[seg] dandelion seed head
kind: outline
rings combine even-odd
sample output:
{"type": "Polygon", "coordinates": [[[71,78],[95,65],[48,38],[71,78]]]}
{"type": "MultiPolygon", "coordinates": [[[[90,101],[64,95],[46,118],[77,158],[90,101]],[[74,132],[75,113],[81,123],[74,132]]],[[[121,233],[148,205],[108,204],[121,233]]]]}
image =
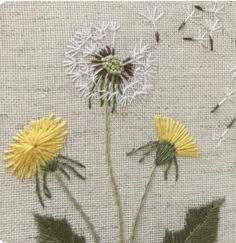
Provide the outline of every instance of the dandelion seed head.
{"type": "Polygon", "coordinates": [[[79,92],[90,100],[93,99],[100,100],[102,103],[106,100],[116,104],[125,104],[131,102],[135,99],[140,100],[150,92],[154,82],[157,69],[157,61],[153,56],[150,47],[141,40],[129,51],[127,56],[117,52],[115,46],[120,28],[120,24],[116,22],[103,22],[96,24],[91,24],[74,34],[68,44],[66,49],[64,65],[66,69],[66,73],[74,83],[79,92]]]}

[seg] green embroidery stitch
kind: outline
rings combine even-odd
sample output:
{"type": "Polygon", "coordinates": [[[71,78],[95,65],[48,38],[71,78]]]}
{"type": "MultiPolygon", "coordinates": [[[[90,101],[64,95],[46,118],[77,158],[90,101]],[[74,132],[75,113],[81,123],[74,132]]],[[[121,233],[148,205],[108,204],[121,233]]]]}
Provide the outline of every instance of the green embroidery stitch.
{"type": "Polygon", "coordinates": [[[38,233],[37,242],[40,243],[86,243],[85,237],[76,235],[72,230],[70,225],[66,219],[56,219],[52,217],[41,216],[37,214],[34,216],[37,224],[38,229],[38,233]]]}
{"type": "MultiPolygon", "coordinates": [[[[50,200],[52,196],[47,184],[47,179],[48,173],[54,173],[57,171],[62,173],[70,181],[70,177],[69,173],[67,173],[66,169],[71,172],[75,175],[80,179],[85,180],[85,177],[80,174],[72,165],[82,168],[86,167],[83,165],[78,161],[69,158],[63,155],[58,155],[56,158],[48,162],[46,165],[42,166],[43,180],[43,184],[42,182],[43,188],[43,194],[50,200]],[[70,163],[72,164],[71,166],[70,163]]],[[[41,192],[39,176],[37,173],[36,178],[36,192],[38,196],[40,202],[43,207],[45,207],[41,193],[41,192]]]]}
{"type": "MultiPolygon", "coordinates": [[[[126,243],[125,228],[122,202],[113,167],[111,144],[111,117],[118,105],[132,100],[138,96],[142,97],[148,93],[150,87],[149,80],[152,80],[154,61],[151,57],[150,48],[141,41],[128,58],[123,59],[115,54],[115,37],[120,25],[104,22],[99,27],[91,25],[86,31],[79,32],[76,36],[79,40],[71,42],[69,54],[68,74],[75,79],[81,78],[80,89],[88,99],[90,109],[92,98],[97,98],[104,109],[104,116],[105,158],[111,183],[118,219],[119,235],[117,241],[121,243],[126,243]],[[104,44],[103,39],[112,32],[112,48],[104,44]]],[[[36,192],[41,205],[45,206],[43,197],[50,199],[52,195],[48,186],[48,174],[52,173],[68,199],[79,213],[87,226],[95,243],[102,243],[101,239],[94,225],[79,202],[78,202],[64,182],[64,177],[69,180],[72,173],[84,181],[85,177],[76,169],[86,168],[80,162],[59,154],[59,151],[63,149],[67,132],[65,122],[55,116],[50,116],[31,123],[31,127],[25,128],[17,134],[16,143],[12,145],[5,155],[9,162],[8,166],[17,177],[21,178],[36,177],[36,192]]],[[[197,144],[184,125],[170,117],[154,116],[159,138],[157,141],[152,141],[126,154],[130,156],[140,152],[142,155],[139,162],[143,162],[150,154],[155,153],[154,166],[142,197],[133,226],[130,243],[137,243],[137,236],[143,210],[158,166],[166,166],[163,179],[167,180],[171,164],[175,165],[177,182],[179,176],[177,160],[178,156],[198,157],[199,153],[197,144]]],[[[220,208],[223,204],[224,199],[219,199],[199,208],[189,209],[186,218],[186,222],[183,230],[176,232],[171,232],[167,230],[162,243],[214,243],[217,239],[217,234],[220,208]]],[[[38,243],[86,243],[85,237],[76,235],[67,220],[44,216],[36,214],[35,218],[38,228],[38,243]]],[[[213,43],[212,32],[217,30],[215,25],[209,31],[210,46],[213,51],[213,43]]],[[[163,15],[155,18],[156,7],[151,22],[155,26],[156,21],[163,15]]],[[[195,10],[204,11],[210,11],[195,4],[195,10]]],[[[235,118],[226,128],[230,129],[235,122],[235,118]]],[[[159,34],[156,30],[155,36],[157,43],[159,40],[159,34]]],[[[183,28],[187,21],[186,19],[178,30],[183,28]]],[[[187,37],[183,40],[194,40],[196,39],[187,37]]],[[[192,17],[192,13],[188,17],[192,17]]]]}
{"type": "Polygon", "coordinates": [[[89,102],[89,109],[92,105],[92,99],[96,98],[105,109],[105,158],[107,165],[115,203],[117,210],[119,230],[119,237],[118,242],[125,243],[125,235],[122,205],[119,191],[113,169],[113,164],[111,156],[111,140],[110,115],[115,112],[118,104],[122,104],[130,102],[134,99],[141,99],[148,94],[152,87],[155,78],[156,62],[150,47],[141,41],[136,45],[127,58],[121,58],[115,51],[115,43],[120,25],[114,22],[103,22],[98,25],[92,25],[84,31],[77,34],[73,37],[73,44],[68,46],[66,53],[66,57],[65,66],[67,66],[66,72],[73,80],[76,79],[80,92],[88,98],[89,102]],[[111,43],[107,43],[107,38],[111,43]],[[82,41],[83,45],[79,45],[82,41]],[[108,37],[111,37],[112,41],[108,37]],[[85,63],[83,59],[87,61],[85,63]]]}
{"type": "Polygon", "coordinates": [[[111,155],[111,137],[110,118],[110,113],[108,105],[107,105],[105,109],[105,155],[108,168],[108,172],[110,176],[112,187],[112,189],[115,201],[117,208],[118,217],[119,223],[119,242],[121,243],[125,243],[125,236],[123,214],[122,204],[121,202],[120,195],[113,170],[111,155]]]}
{"type": "Polygon", "coordinates": [[[63,180],[58,172],[57,173],[56,171],[55,176],[57,180],[57,181],[63,190],[68,199],[70,200],[73,205],[77,210],[80,214],[84,221],[87,225],[93,238],[95,243],[101,243],[100,237],[99,236],[95,228],[95,227],[83,209],[82,205],[80,205],[80,204],[71,193],[65,184],[63,180]]]}
{"type": "Polygon", "coordinates": [[[224,203],[224,199],[219,199],[201,207],[189,209],[186,216],[184,229],[176,232],[171,232],[167,230],[163,239],[163,243],[174,243],[178,242],[183,243],[214,243],[217,239],[217,235],[220,209],[224,203]]]}
{"type": "Polygon", "coordinates": [[[70,176],[67,170],[75,174],[78,178],[84,180],[85,178],[73,167],[85,168],[85,166],[76,160],[71,159],[66,156],[58,154],[64,147],[66,134],[67,134],[67,127],[65,121],[52,115],[33,121],[32,121],[30,125],[19,131],[15,140],[15,143],[11,145],[9,151],[5,151],[5,159],[9,162],[8,166],[13,172],[17,176],[22,179],[35,176],[36,180],[36,191],[39,200],[42,206],[45,206],[41,192],[40,181],[40,174],[43,174],[43,195],[50,199],[52,196],[47,184],[47,177],[48,173],[53,173],[66,195],[78,211],[88,226],[91,233],[96,243],[100,243],[100,239],[95,229],[95,228],[79,203],[70,192],[63,181],[60,174],[63,174],[69,181],[70,176]]]}
{"type": "Polygon", "coordinates": [[[133,149],[131,152],[127,153],[127,157],[133,155],[139,152],[143,152],[141,159],[138,161],[140,162],[144,161],[146,157],[147,157],[154,152],[156,153],[155,160],[155,166],[167,165],[164,175],[165,180],[167,180],[170,167],[174,163],[176,170],[176,180],[178,180],[178,171],[177,156],[198,157],[199,153],[198,154],[198,149],[196,141],[192,138],[185,126],[171,118],[165,117],[155,116],[155,121],[156,125],[159,135],[159,141],[149,141],[146,145],[142,146],[137,149],[133,149]]]}
{"type": "MultiPolygon", "coordinates": [[[[104,49],[103,49],[94,55],[95,60],[92,60],[94,73],[95,71],[96,80],[94,84],[90,89],[90,94],[96,92],[95,86],[100,87],[101,103],[101,107],[107,102],[108,106],[112,107],[112,113],[115,111],[117,103],[116,96],[111,97],[103,96],[104,90],[108,93],[111,89],[114,94],[117,92],[121,95],[123,94],[122,88],[124,80],[127,81],[133,76],[133,65],[134,64],[130,63],[131,58],[128,58],[123,61],[115,54],[115,49],[108,46],[104,49]]],[[[91,109],[91,97],[88,104],[91,109]]]]}
{"type": "Polygon", "coordinates": [[[135,243],[141,216],[147,197],[149,193],[152,181],[153,181],[156,169],[158,166],[167,164],[167,167],[164,173],[165,180],[167,180],[169,170],[173,162],[176,168],[176,180],[178,180],[178,171],[177,156],[198,157],[198,150],[196,142],[191,136],[185,126],[171,118],[165,117],[155,116],[155,122],[158,132],[159,137],[159,141],[151,141],[145,145],[135,150],[133,150],[127,154],[129,156],[135,154],[140,151],[144,153],[139,161],[141,162],[154,151],[156,152],[155,165],[150,176],[142,197],[135,219],[132,232],[131,239],[131,243],[135,243]]]}

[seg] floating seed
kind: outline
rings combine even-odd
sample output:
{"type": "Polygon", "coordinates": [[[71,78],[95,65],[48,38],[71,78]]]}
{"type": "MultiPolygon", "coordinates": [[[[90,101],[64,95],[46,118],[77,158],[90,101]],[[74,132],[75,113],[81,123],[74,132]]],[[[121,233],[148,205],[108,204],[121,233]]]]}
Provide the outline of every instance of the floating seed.
{"type": "Polygon", "coordinates": [[[191,37],[184,37],[183,40],[188,41],[194,41],[195,39],[191,37]]]}
{"type": "Polygon", "coordinates": [[[211,111],[211,113],[214,113],[220,106],[218,103],[211,111]]]}
{"type": "Polygon", "coordinates": [[[234,118],[227,126],[227,128],[231,128],[235,122],[236,120],[236,118],[234,118]]]}
{"type": "Polygon", "coordinates": [[[186,22],[184,20],[180,26],[179,26],[178,30],[179,32],[182,28],[183,30],[184,25],[185,27],[186,22]]]}
{"type": "Polygon", "coordinates": [[[159,43],[160,37],[159,32],[157,30],[155,33],[155,38],[157,43],[159,43]]]}
{"type": "Polygon", "coordinates": [[[194,7],[198,10],[200,11],[204,11],[204,9],[199,5],[195,5],[194,7]]]}
{"type": "Polygon", "coordinates": [[[214,46],[213,39],[210,34],[209,36],[210,46],[210,50],[213,51],[214,50],[214,46]]]}

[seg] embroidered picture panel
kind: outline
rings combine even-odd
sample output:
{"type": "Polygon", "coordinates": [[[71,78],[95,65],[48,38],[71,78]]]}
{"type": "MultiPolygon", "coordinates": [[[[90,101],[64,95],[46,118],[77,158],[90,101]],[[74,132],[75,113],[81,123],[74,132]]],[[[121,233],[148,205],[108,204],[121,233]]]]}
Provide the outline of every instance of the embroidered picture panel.
{"type": "Polygon", "coordinates": [[[6,2],[0,5],[1,88],[0,93],[0,149],[1,153],[0,174],[0,243],[83,243],[87,242],[104,243],[236,243],[236,166],[235,162],[236,148],[236,56],[236,2],[111,2],[94,1],[88,2],[50,2],[44,1],[24,2],[6,2]]]}

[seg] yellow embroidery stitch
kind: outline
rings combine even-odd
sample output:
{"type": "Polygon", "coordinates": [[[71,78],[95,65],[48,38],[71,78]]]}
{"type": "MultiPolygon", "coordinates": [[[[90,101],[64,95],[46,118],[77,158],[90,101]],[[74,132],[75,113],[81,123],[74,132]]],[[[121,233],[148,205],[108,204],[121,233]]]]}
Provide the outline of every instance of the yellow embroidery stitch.
{"type": "Polygon", "coordinates": [[[70,181],[70,176],[67,170],[71,172],[79,178],[83,180],[86,179],[73,167],[85,168],[85,166],[78,161],[72,159],[58,153],[64,148],[67,132],[67,126],[65,121],[51,114],[50,116],[35,120],[18,132],[15,138],[15,143],[11,144],[9,150],[5,152],[4,159],[9,162],[7,166],[17,177],[21,179],[30,178],[34,176],[36,180],[36,192],[40,203],[43,207],[45,206],[43,196],[51,199],[52,195],[47,184],[48,173],[52,173],[56,176],[57,181],[69,199],[73,204],[80,214],[89,228],[92,235],[96,243],[100,243],[100,238],[97,233],[94,226],[80,204],[71,193],[64,182],[60,174],[64,175],[70,181]],[[40,175],[42,173],[42,190],[41,190],[40,175]]]}
{"type": "Polygon", "coordinates": [[[168,117],[164,117],[156,115],[154,119],[157,130],[157,134],[159,139],[158,141],[151,141],[137,149],[134,149],[130,152],[126,154],[129,156],[135,154],[138,152],[142,152],[142,156],[139,162],[143,161],[150,155],[155,152],[155,157],[154,166],[145,188],[136,216],[133,227],[130,243],[135,243],[140,222],[141,215],[153,180],[155,175],[156,167],[163,165],[167,165],[167,166],[164,172],[164,179],[167,180],[170,167],[174,163],[176,171],[176,180],[178,180],[179,173],[178,171],[177,156],[198,157],[199,153],[198,147],[196,141],[190,134],[187,128],[181,123],[172,118],[168,117]]]}
{"type": "Polygon", "coordinates": [[[178,171],[177,156],[195,157],[199,157],[199,152],[198,147],[196,141],[190,134],[187,128],[181,123],[172,118],[159,116],[155,115],[154,119],[159,139],[158,141],[151,141],[143,146],[139,147],[138,149],[134,149],[130,152],[126,154],[129,156],[135,154],[138,152],[143,152],[142,156],[139,162],[143,162],[148,156],[155,152],[156,153],[155,158],[155,167],[168,164],[164,174],[164,178],[167,179],[168,173],[173,162],[176,168],[176,180],[178,180],[178,171]]]}
{"type": "Polygon", "coordinates": [[[38,120],[32,121],[30,125],[24,128],[18,132],[15,138],[15,143],[11,144],[9,151],[5,152],[4,159],[9,162],[7,166],[18,178],[22,179],[26,178],[30,178],[34,176],[40,172],[43,165],[44,167],[47,163],[55,158],[58,152],[64,148],[65,138],[66,140],[67,128],[66,123],[61,119],[54,116],[53,114],[49,116],[38,120]]]}
{"type": "Polygon", "coordinates": [[[177,156],[198,157],[199,153],[196,141],[193,138],[190,134],[188,130],[184,125],[177,121],[172,118],[167,117],[155,116],[154,118],[156,126],[158,131],[159,141],[162,142],[167,142],[174,145],[175,146],[176,154],[177,156]]]}

